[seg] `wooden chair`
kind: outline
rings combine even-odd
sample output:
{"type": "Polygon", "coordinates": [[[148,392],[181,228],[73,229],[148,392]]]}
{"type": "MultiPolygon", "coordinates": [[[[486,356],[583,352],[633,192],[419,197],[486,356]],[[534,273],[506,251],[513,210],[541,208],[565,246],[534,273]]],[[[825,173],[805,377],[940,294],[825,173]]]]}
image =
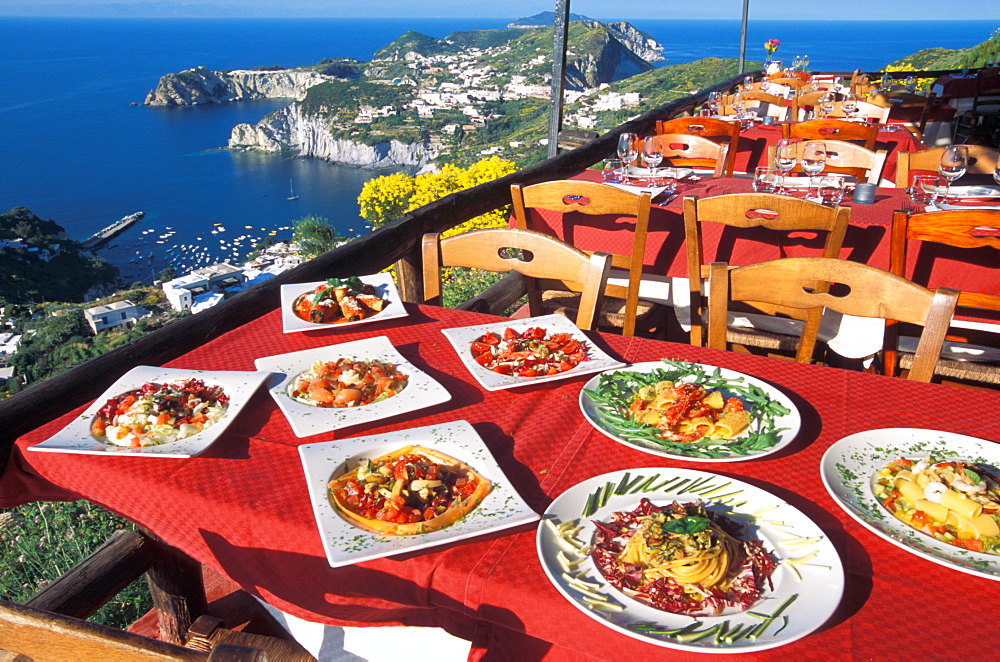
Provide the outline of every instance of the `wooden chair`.
{"type": "MultiPolygon", "coordinates": [[[[890,272],[907,278],[906,268],[911,241],[927,242],[962,249],[994,249],[989,259],[995,264],[1000,256],[1000,210],[952,210],[929,213],[910,214],[898,210],[893,217],[890,251],[890,272]]],[[[1000,364],[940,358],[935,368],[935,374],[943,377],[992,384],[1000,384],[1000,364]]],[[[958,297],[958,308],[992,311],[1000,311],[1000,295],[963,290],[958,297]]],[[[999,335],[985,331],[980,332],[953,326],[948,340],[957,343],[995,346],[999,335]]],[[[895,355],[886,355],[886,374],[894,374],[896,367],[895,355]]],[[[912,355],[900,354],[899,365],[905,369],[912,362],[912,355]]],[[[894,325],[891,329],[892,336],[898,336],[899,328],[894,325]]],[[[921,242],[918,250],[923,251],[925,247],[921,242]]]]}
{"type": "Polygon", "coordinates": [[[1000,146],[1000,88],[997,68],[983,68],[978,71],[971,107],[956,114],[953,138],[953,143],[972,144],[970,140],[990,140],[993,146],[1000,146]]]}
{"type": "Polygon", "coordinates": [[[903,118],[902,125],[918,139],[922,141],[924,131],[931,114],[931,110],[941,101],[933,92],[924,96],[904,91],[884,93],[878,93],[870,97],[869,101],[874,104],[889,108],[888,120],[903,118]]]}
{"type": "MultiPolygon", "coordinates": [[[[833,208],[790,196],[760,193],[739,193],[700,199],[696,196],[685,196],[684,201],[684,221],[690,294],[691,340],[692,345],[701,345],[705,342],[704,323],[703,282],[707,268],[704,256],[701,224],[707,222],[719,223],[736,228],[763,228],[782,233],[805,231],[826,233],[822,255],[833,259],[839,256],[850,218],[851,209],[843,206],[833,208]]],[[[794,350],[798,339],[780,335],[733,328],[731,339],[739,344],[784,352],[794,350]]],[[[822,315],[817,313],[805,320],[809,332],[816,335],[822,315]]]]}
{"type": "Polygon", "coordinates": [[[769,79],[772,85],[781,85],[789,88],[796,93],[801,89],[809,85],[810,81],[797,77],[774,77],[769,79]]]}
{"type": "Polygon", "coordinates": [[[728,169],[730,160],[727,155],[731,150],[731,145],[717,142],[709,138],[683,133],[663,133],[652,137],[659,144],[661,153],[664,159],[663,165],[704,169],[711,169],[715,177],[732,177],[732,171],[728,169]]]}
{"type": "MultiPolygon", "coordinates": [[[[542,279],[539,286],[551,283],[555,287],[581,293],[575,323],[582,329],[593,329],[611,266],[611,255],[597,251],[590,255],[548,235],[518,228],[493,228],[463,233],[444,238],[438,233],[424,234],[422,246],[424,299],[429,303],[441,305],[441,267],[460,266],[502,272],[516,271],[529,279],[542,279]]],[[[532,314],[539,314],[540,300],[532,303],[532,314]]],[[[533,298],[529,289],[529,300],[533,298]]]]}
{"type": "MultiPolygon", "coordinates": [[[[631,251],[612,254],[612,268],[628,271],[628,287],[611,284],[605,289],[603,303],[599,310],[599,326],[621,328],[624,335],[633,336],[638,325],[646,330],[655,325],[657,316],[666,313],[658,304],[638,299],[650,212],[650,196],[649,192],[633,193],[610,185],[576,180],[558,180],[527,186],[516,184],[510,187],[516,226],[529,230],[529,208],[564,213],[577,212],[589,215],[605,215],[628,216],[636,218],[631,238],[631,251]]],[[[575,309],[575,296],[562,289],[539,290],[529,281],[529,303],[533,314],[556,312],[572,316],[575,309]]]]}
{"type": "MultiPolygon", "coordinates": [[[[774,260],[731,269],[724,263],[713,263],[710,268],[709,283],[708,346],[718,349],[727,349],[727,324],[729,305],[733,301],[768,304],[811,312],[828,309],[847,315],[898,320],[922,326],[923,330],[908,378],[915,381],[929,382],[942,348],[948,323],[952,318],[959,292],[945,288],[932,291],[898,276],[867,265],[838,259],[805,257],[774,260]],[[830,287],[845,285],[848,291],[831,293],[830,287]],[[824,283],[827,287],[817,288],[816,283],[824,283]]],[[[796,360],[809,363],[816,340],[815,331],[804,330],[796,360]]]]}
{"type": "Polygon", "coordinates": [[[714,142],[728,145],[724,171],[726,177],[732,177],[734,170],[739,141],[740,127],[739,122],[732,122],[714,118],[686,117],[656,122],[656,134],[687,134],[710,139],[714,142]]]}
{"type": "MultiPolygon", "coordinates": [[[[773,116],[778,121],[784,121],[789,118],[790,106],[783,97],[774,94],[753,90],[744,93],[746,101],[744,111],[756,110],[758,117],[773,116]]],[[[737,114],[732,105],[732,95],[725,95],[720,101],[720,114],[727,115],[737,114]]]]}
{"type": "MultiPolygon", "coordinates": [[[[896,186],[902,188],[909,187],[912,174],[916,171],[936,173],[942,155],[946,146],[939,146],[912,153],[902,152],[897,153],[896,170],[896,186]]],[[[968,145],[968,160],[966,174],[990,176],[1000,159],[1000,150],[982,145],[968,145]]]]}
{"type": "Polygon", "coordinates": [[[869,126],[838,119],[819,119],[804,122],[782,125],[782,137],[788,139],[797,138],[807,140],[837,140],[853,142],[858,142],[867,149],[874,150],[878,132],[878,126],[869,126]]]}
{"type": "MultiPolygon", "coordinates": [[[[834,140],[821,140],[827,146],[827,159],[824,173],[834,173],[854,176],[856,180],[880,184],[887,156],[887,150],[873,151],[849,142],[834,140]]],[[[768,150],[768,162],[773,163],[777,145],[769,145],[768,150]]],[[[806,141],[793,143],[798,159],[806,141]]],[[[791,172],[803,172],[798,161],[791,172]]]]}

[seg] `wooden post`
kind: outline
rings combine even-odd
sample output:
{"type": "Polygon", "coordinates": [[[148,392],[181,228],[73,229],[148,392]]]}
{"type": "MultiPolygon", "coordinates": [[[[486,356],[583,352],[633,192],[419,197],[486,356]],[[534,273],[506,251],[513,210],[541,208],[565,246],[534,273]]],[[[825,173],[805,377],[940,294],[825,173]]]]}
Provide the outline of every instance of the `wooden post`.
{"type": "MultiPolygon", "coordinates": [[[[188,630],[195,620],[207,612],[207,601],[202,574],[201,564],[159,540],[159,551],[147,573],[147,579],[159,620],[159,639],[172,643],[183,644],[186,639],[188,630]]],[[[148,531],[144,531],[149,537],[156,539],[155,534],[148,531]]]]}

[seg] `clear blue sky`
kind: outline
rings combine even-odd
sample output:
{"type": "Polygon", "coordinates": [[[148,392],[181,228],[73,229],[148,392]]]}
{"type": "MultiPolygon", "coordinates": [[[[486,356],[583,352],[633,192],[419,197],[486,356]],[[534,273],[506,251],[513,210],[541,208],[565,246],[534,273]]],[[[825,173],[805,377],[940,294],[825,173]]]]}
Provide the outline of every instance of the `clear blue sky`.
{"type": "MultiPolygon", "coordinates": [[[[482,17],[515,18],[555,9],[555,0],[510,0],[486,3],[482,0],[124,0],[8,0],[0,4],[0,15],[35,13],[50,15],[81,15],[83,8],[95,15],[131,15],[135,16],[175,14],[179,6],[185,6],[185,13],[197,15],[206,11],[211,15],[341,17],[370,17],[382,15],[397,17],[482,17]]],[[[1000,0],[770,0],[750,0],[750,20],[782,19],[843,19],[856,18],[865,20],[946,18],[995,22],[1000,20],[1000,0]]],[[[741,18],[743,0],[710,0],[704,3],[687,0],[631,0],[622,4],[605,0],[570,0],[571,11],[598,19],[659,18],[741,18]]]]}

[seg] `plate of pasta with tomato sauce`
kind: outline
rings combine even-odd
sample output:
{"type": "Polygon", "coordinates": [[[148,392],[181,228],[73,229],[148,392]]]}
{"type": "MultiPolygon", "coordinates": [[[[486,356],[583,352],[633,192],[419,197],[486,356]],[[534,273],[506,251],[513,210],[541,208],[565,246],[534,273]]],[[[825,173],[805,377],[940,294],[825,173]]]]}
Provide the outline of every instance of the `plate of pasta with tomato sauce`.
{"type": "Polygon", "coordinates": [[[304,444],[298,447],[312,507],[328,562],[333,567],[420,550],[534,522],[540,518],[518,494],[493,457],[481,436],[468,421],[458,421],[342,440],[304,444]]]}
{"type": "Polygon", "coordinates": [[[667,467],[645,467],[595,476],[567,489],[548,506],[536,533],[536,548],[542,567],[552,584],[568,601],[597,622],[620,633],[655,645],[697,653],[747,653],[775,648],[803,638],[822,626],[836,611],[845,589],[845,573],[839,554],[826,533],[803,512],[766,489],[711,472],[667,467]]]}
{"type": "Polygon", "coordinates": [[[423,409],[449,401],[451,396],[444,386],[406,360],[384,335],[257,359],[254,364],[258,368],[278,375],[269,382],[269,391],[289,422],[295,434],[303,437],[375,421],[423,409]]]}
{"type": "Polygon", "coordinates": [[[283,333],[340,328],[376,321],[398,318],[408,315],[394,282],[392,274],[379,273],[360,277],[332,278],[322,281],[282,285],[280,290],[283,333]]]}
{"type": "Polygon", "coordinates": [[[596,346],[580,329],[563,315],[549,315],[442,330],[466,367],[484,389],[491,391],[564,379],[597,372],[624,365],[596,346]]]}
{"type": "Polygon", "coordinates": [[[765,456],[778,451],[790,444],[801,428],[801,415],[788,396],[767,382],[739,372],[712,366],[664,359],[660,361],[640,363],[604,372],[590,379],[580,393],[580,406],[586,419],[601,432],[618,442],[648,453],[665,457],[678,457],[697,462],[734,462],[765,456]]]}
{"type": "Polygon", "coordinates": [[[955,433],[915,428],[883,428],[856,433],[839,440],[827,450],[821,462],[821,472],[824,484],[835,501],[852,517],[875,534],[911,553],[940,565],[994,580],[1000,579],[1000,447],[994,442],[955,433]]]}

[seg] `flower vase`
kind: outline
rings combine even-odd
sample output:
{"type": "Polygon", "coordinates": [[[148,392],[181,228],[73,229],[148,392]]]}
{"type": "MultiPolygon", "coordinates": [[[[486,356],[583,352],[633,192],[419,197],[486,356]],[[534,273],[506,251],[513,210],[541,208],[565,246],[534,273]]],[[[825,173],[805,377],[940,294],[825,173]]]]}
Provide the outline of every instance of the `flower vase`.
{"type": "Polygon", "coordinates": [[[778,60],[773,60],[770,58],[768,58],[765,63],[764,68],[764,73],[768,75],[779,73],[782,69],[782,61],[778,60]]]}

